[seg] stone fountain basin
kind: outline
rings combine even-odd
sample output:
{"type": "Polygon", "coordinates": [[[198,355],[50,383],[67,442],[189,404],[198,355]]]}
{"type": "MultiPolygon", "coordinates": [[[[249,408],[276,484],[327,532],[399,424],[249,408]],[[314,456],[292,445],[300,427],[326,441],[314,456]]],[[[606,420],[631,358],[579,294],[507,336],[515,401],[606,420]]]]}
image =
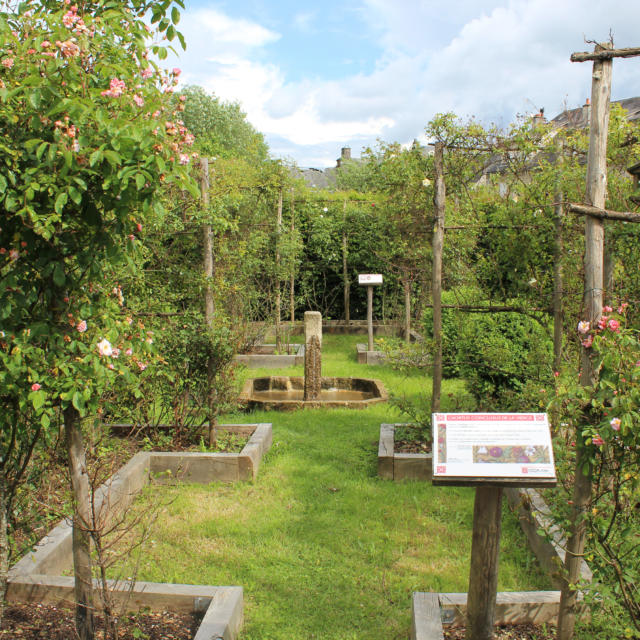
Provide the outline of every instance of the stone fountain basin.
{"type": "Polygon", "coordinates": [[[292,410],[302,408],[317,408],[321,407],[340,408],[365,408],[369,405],[387,401],[388,395],[383,383],[378,380],[372,379],[337,377],[322,377],[320,399],[305,402],[303,398],[304,390],[304,377],[276,376],[250,379],[246,381],[239,399],[249,409],[261,409],[292,410]]]}

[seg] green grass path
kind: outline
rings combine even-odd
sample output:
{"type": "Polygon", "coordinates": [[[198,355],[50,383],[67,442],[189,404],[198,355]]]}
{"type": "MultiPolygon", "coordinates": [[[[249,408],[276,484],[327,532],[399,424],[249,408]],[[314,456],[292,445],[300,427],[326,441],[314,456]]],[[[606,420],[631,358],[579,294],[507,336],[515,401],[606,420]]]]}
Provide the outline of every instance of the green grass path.
{"type": "MultiPolygon", "coordinates": [[[[262,412],[225,416],[226,422],[272,422],[275,440],[255,482],[235,485],[183,486],[169,490],[174,500],[167,508],[141,562],[139,579],[156,581],[244,586],[245,624],[241,640],[377,640],[408,639],[410,626],[410,596],[414,590],[466,591],[471,537],[473,490],[435,486],[422,482],[393,483],[376,478],[379,424],[403,419],[387,404],[379,404],[364,410],[307,410],[289,413],[262,412]]],[[[415,395],[430,390],[430,381],[418,372],[406,378],[387,367],[356,365],[354,338],[325,336],[322,371],[327,375],[364,375],[383,379],[389,388],[415,395]]],[[[499,589],[506,590],[549,588],[528,551],[516,521],[505,509],[499,589]]],[[[461,389],[459,380],[446,383],[443,396],[461,389]]],[[[276,373],[301,375],[298,368],[276,373]]],[[[254,370],[251,377],[268,373],[254,370]]]]}

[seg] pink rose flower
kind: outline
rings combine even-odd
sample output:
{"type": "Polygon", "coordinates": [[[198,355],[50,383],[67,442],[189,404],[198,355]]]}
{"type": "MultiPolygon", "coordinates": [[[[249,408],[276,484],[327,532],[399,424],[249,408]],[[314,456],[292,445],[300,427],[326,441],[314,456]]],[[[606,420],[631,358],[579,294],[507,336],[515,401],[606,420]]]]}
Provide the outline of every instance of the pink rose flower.
{"type": "Polygon", "coordinates": [[[620,419],[616,417],[617,418],[612,418],[610,422],[611,428],[616,431],[619,431],[621,426],[621,421],[620,419]]]}
{"type": "Polygon", "coordinates": [[[593,336],[589,335],[586,339],[581,342],[582,346],[586,348],[590,348],[592,346],[593,340],[593,336]]]}
{"type": "Polygon", "coordinates": [[[579,333],[584,334],[588,333],[590,329],[590,323],[587,321],[579,321],[577,329],[579,333]]]}
{"type": "Polygon", "coordinates": [[[597,446],[601,446],[604,444],[604,440],[601,438],[599,434],[596,434],[592,439],[592,444],[596,445],[597,446]]]}
{"type": "Polygon", "coordinates": [[[144,101],[142,97],[136,94],[133,97],[133,99],[137,106],[140,107],[144,106],[144,101]]]}
{"type": "Polygon", "coordinates": [[[10,69],[14,66],[14,59],[12,58],[4,58],[1,63],[5,68],[10,69]]]}
{"type": "Polygon", "coordinates": [[[607,305],[603,307],[603,312],[609,313],[612,312],[613,308],[607,305]]]}
{"type": "Polygon", "coordinates": [[[142,75],[143,79],[147,79],[153,76],[153,70],[150,66],[142,71],[142,75]]]}
{"type": "Polygon", "coordinates": [[[607,325],[609,329],[615,332],[619,332],[620,326],[620,322],[614,319],[612,319],[608,321],[607,325]]]}
{"type": "Polygon", "coordinates": [[[87,330],[87,322],[84,320],[83,320],[76,325],[76,330],[77,328],[78,332],[83,333],[87,330]]]}
{"type": "Polygon", "coordinates": [[[33,391],[37,391],[41,389],[41,385],[38,383],[33,383],[31,386],[31,390],[33,391]]]}

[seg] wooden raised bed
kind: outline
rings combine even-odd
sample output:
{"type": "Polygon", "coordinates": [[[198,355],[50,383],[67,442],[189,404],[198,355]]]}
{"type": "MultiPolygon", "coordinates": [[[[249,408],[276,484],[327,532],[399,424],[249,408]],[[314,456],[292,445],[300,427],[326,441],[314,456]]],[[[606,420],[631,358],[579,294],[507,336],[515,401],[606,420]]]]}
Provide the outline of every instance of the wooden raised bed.
{"type": "Polygon", "coordinates": [[[378,475],[382,478],[393,480],[418,480],[431,481],[433,472],[432,463],[433,457],[431,453],[395,453],[394,445],[395,426],[401,426],[401,423],[382,423],[380,429],[380,433],[378,457],[378,475]]]}
{"type": "MultiPolygon", "coordinates": [[[[151,482],[162,482],[166,476],[193,483],[228,482],[255,479],[262,456],[271,447],[272,437],[271,423],[248,425],[220,425],[221,429],[238,433],[253,433],[240,454],[139,452],[98,490],[95,500],[95,507],[107,523],[129,507],[139,492],[151,482]]],[[[114,589],[116,598],[128,599],[132,609],[147,607],[157,610],[169,610],[179,612],[206,612],[194,640],[236,640],[243,621],[243,590],[240,586],[226,587],[138,582],[133,585],[121,584],[114,589]]],[[[29,552],[10,569],[6,601],[44,603],[59,606],[75,606],[74,579],[63,575],[72,568],[72,528],[70,522],[62,521],[29,552]]]]}

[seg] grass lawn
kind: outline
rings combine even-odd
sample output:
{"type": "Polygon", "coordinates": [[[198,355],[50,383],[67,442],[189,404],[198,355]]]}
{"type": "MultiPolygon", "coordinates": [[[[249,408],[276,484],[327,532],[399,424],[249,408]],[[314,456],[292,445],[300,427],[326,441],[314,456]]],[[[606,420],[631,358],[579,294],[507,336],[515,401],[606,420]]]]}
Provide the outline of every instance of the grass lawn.
{"type": "MultiPolygon", "coordinates": [[[[154,500],[155,491],[175,498],[162,515],[140,562],[139,580],[244,586],[245,622],[242,640],[351,640],[408,639],[410,630],[410,595],[414,590],[467,591],[473,503],[473,489],[436,487],[424,482],[393,483],[376,478],[379,423],[403,420],[388,404],[377,404],[365,410],[321,409],[285,413],[261,412],[225,416],[221,422],[272,422],[275,440],[255,483],[148,489],[147,499],[154,500]]],[[[417,372],[407,378],[386,366],[370,367],[356,363],[355,345],[362,337],[325,335],[323,349],[324,374],[380,378],[391,389],[415,396],[430,391],[431,380],[417,372]]],[[[549,588],[549,584],[528,551],[515,517],[504,510],[499,589],[524,590],[549,588]]],[[[302,375],[301,367],[284,370],[252,370],[249,375],[302,375]]],[[[443,399],[463,390],[461,381],[445,381],[443,399]]]]}

